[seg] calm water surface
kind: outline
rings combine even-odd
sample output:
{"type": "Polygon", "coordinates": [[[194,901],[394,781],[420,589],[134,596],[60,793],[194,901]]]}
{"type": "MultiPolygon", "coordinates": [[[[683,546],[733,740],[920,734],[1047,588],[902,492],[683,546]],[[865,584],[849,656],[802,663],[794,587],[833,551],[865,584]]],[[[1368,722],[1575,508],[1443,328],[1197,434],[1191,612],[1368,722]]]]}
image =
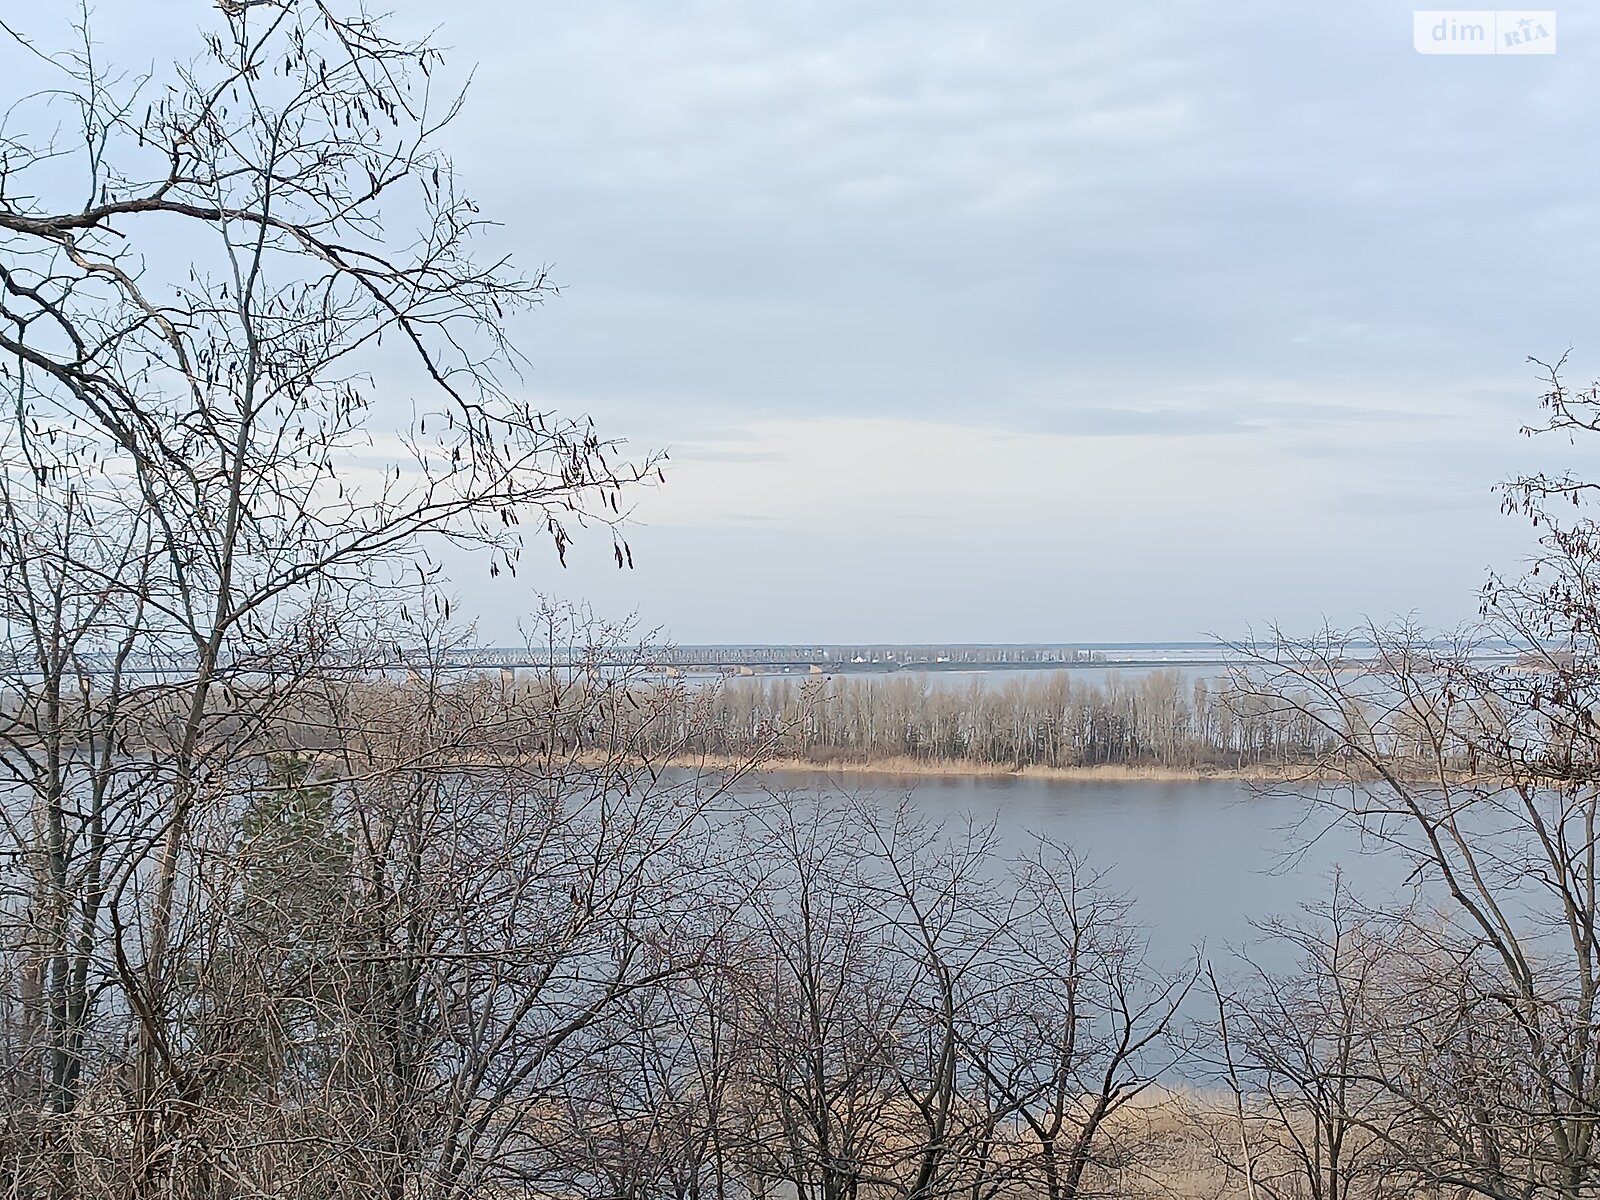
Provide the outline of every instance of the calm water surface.
{"type": "Polygon", "coordinates": [[[861,794],[889,809],[909,797],[916,811],[935,821],[994,820],[1003,853],[1021,852],[1037,833],[1073,847],[1106,876],[1109,887],[1134,899],[1138,918],[1158,959],[1173,961],[1200,947],[1216,958],[1260,940],[1251,922],[1296,914],[1301,906],[1327,897],[1336,869],[1359,896],[1372,901],[1394,898],[1404,886],[1406,869],[1392,857],[1372,853],[1355,831],[1318,821],[1309,794],[1263,794],[1238,781],[1129,782],[1065,782],[1009,777],[918,778],[789,772],[764,775],[745,786],[806,793],[861,794]]]}

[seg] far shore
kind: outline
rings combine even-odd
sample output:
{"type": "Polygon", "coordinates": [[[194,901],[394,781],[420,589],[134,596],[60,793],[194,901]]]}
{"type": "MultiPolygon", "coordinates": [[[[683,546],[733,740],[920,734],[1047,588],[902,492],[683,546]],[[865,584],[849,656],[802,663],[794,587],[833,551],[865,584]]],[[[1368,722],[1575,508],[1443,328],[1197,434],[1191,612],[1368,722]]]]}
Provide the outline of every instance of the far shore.
{"type": "Polygon", "coordinates": [[[1020,767],[969,759],[923,759],[908,757],[891,757],[866,760],[777,757],[752,761],[732,756],[710,755],[676,758],[668,765],[704,770],[935,778],[1002,777],[1068,782],[1184,782],[1209,780],[1266,783],[1296,782],[1314,777],[1307,767],[1251,766],[1237,769],[1204,766],[1183,768],[1148,765],[1105,764],[1064,767],[1029,765],[1020,767]]]}

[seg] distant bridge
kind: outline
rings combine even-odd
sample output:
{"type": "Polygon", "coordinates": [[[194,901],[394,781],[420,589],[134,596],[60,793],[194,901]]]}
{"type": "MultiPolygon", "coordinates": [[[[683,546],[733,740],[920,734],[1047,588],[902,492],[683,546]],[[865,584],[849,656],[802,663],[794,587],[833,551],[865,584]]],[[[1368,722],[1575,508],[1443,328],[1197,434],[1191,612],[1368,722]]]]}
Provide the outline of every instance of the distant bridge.
{"type": "Polygon", "coordinates": [[[807,645],[621,647],[593,649],[482,648],[445,656],[448,665],[462,667],[536,667],[593,665],[603,667],[650,666],[683,670],[717,670],[750,667],[774,668],[819,667],[827,670],[920,668],[1041,667],[1108,662],[1105,652],[1060,645],[807,645]]]}
{"type": "MultiPolygon", "coordinates": [[[[860,644],[615,646],[607,647],[480,647],[435,653],[395,646],[391,652],[348,659],[349,669],[356,672],[406,671],[426,665],[457,671],[564,669],[607,671],[627,670],[679,674],[686,672],[745,674],[804,671],[809,674],[857,672],[996,670],[1006,669],[1220,667],[1232,661],[1226,647],[1213,643],[1077,646],[1061,644],[860,644]]],[[[146,656],[123,667],[128,674],[182,678],[193,671],[193,659],[183,655],[160,659],[146,656]]],[[[88,655],[81,661],[86,675],[100,675],[111,671],[110,657],[88,655]]],[[[232,670],[272,674],[271,663],[258,667],[236,664],[232,670]]],[[[32,674],[28,666],[12,666],[13,673],[32,674]]],[[[1482,656],[1491,661],[1502,657],[1493,653],[1482,656]]]]}
{"type": "MultiPolygon", "coordinates": [[[[480,647],[435,652],[396,646],[390,651],[348,658],[348,666],[355,671],[407,670],[427,664],[452,670],[578,669],[745,673],[799,669],[809,672],[1024,668],[1043,668],[1082,665],[1134,665],[1115,652],[1062,645],[940,644],[905,645],[887,644],[823,645],[774,645],[550,647],[480,647]]],[[[180,678],[193,672],[195,659],[187,655],[160,656],[144,655],[126,663],[124,673],[180,678]]],[[[86,675],[109,674],[113,665],[110,655],[88,654],[79,659],[86,675]]],[[[270,662],[254,669],[250,664],[234,664],[233,670],[272,672],[270,662]]],[[[13,663],[12,672],[33,673],[30,665],[13,663]]]]}

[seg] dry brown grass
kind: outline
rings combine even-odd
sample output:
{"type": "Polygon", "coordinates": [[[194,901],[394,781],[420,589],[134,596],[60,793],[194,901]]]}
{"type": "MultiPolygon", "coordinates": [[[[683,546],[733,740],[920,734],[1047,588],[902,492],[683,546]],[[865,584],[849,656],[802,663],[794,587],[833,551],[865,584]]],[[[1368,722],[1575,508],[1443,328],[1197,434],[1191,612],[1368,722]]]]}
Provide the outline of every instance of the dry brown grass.
{"type": "Polygon", "coordinates": [[[860,760],[845,758],[808,758],[785,756],[748,760],[725,754],[675,758],[667,765],[710,771],[755,771],[779,773],[830,773],[903,777],[957,777],[1022,778],[1066,782],[1172,782],[1206,780],[1236,780],[1256,782],[1287,782],[1307,777],[1306,769],[1262,766],[1234,770],[1208,767],[1174,768],[1146,765],[1107,764],[1075,767],[1015,766],[969,759],[924,759],[900,756],[860,760]]]}

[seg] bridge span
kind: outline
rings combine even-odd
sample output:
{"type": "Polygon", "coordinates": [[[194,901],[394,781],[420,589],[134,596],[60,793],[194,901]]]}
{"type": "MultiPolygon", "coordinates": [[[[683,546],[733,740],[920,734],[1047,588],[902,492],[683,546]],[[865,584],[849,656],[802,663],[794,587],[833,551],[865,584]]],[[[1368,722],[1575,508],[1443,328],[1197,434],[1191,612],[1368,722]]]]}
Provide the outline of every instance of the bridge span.
{"type": "Polygon", "coordinates": [[[475,649],[446,657],[450,665],[463,667],[540,667],[592,665],[605,668],[638,667],[683,670],[735,670],[741,668],[819,668],[826,672],[853,670],[1035,668],[1111,663],[1106,651],[1064,645],[956,644],[878,644],[832,645],[805,644],[797,645],[748,645],[530,649],[525,647],[495,647],[475,649]]]}
{"type": "MultiPolygon", "coordinates": [[[[912,671],[984,671],[1004,669],[1222,667],[1233,661],[1225,645],[1193,642],[1168,644],[1073,645],[1059,644],[850,644],[613,646],[591,647],[479,647],[432,653],[394,645],[370,655],[351,655],[322,663],[360,674],[414,671],[426,664],[452,671],[582,670],[611,672],[757,674],[780,672],[818,674],[912,671]]],[[[185,655],[144,656],[123,665],[124,673],[167,678],[179,683],[193,672],[193,660],[185,655]]],[[[304,664],[232,664],[230,674],[266,675],[302,669],[304,664]]],[[[88,677],[109,674],[113,666],[110,657],[83,655],[76,664],[88,677]]],[[[31,675],[36,670],[21,662],[9,664],[10,674],[31,675]]],[[[1513,654],[1492,652],[1480,655],[1483,661],[1512,661],[1513,654]]]]}
{"type": "MultiPolygon", "coordinates": [[[[332,662],[358,672],[406,671],[429,663],[451,670],[579,669],[741,673],[802,670],[808,673],[862,672],[910,670],[973,670],[1086,666],[1142,665],[1146,663],[1196,661],[1191,657],[1131,656],[1119,650],[1051,644],[862,644],[600,646],[580,647],[490,646],[431,652],[392,644],[371,654],[336,655],[332,662]]],[[[122,665],[125,673],[181,679],[193,672],[194,660],[186,654],[136,656],[122,665]]],[[[114,669],[110,655],[84,654],[77,662],[85,675],[104,675],[114,669]]],[[[272,674],[274,663],[232,664],[233,672],[272,674]]],[[[9,665],[13,673],[32,674],[31,665],[19,661],[9,665]]],[[[296,670],[301,664],[283,663],[281,670],[296,670]]],[[[1212,648],[1208,659],[1220,661],[1212,648]]]]}

